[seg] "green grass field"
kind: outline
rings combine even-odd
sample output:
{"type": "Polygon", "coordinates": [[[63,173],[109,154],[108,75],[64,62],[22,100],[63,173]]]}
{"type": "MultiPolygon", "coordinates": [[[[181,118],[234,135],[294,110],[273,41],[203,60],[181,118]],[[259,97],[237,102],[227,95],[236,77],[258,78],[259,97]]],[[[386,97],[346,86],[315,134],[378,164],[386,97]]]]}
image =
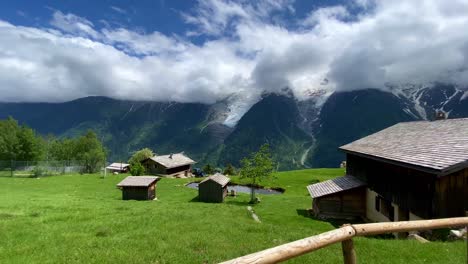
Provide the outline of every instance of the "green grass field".
{"type": "MultiPolygon", "coordinates": [[[[0,263],[214,263],[324,232],[335,228],[332,224],[307,217],[304,211],[311,207],[311,201],[305,186],[313,182],[343,175],[343,169],[316,169],[278,173],[276,178],[263,184],[267,186],[285,188],[286,192],[281,195],[260,195],[262,202],[254,207],[263,223],[256,223],[247,212],[248,194],[228,198],[224,204],[207,204],[196,201],[197,191],[184,186],[191,179],[162,179],[158,184],[157,191],[158,201],[122,201],[120,191],[115,186],[125,175],[110,175],[104,179],[97,175],[52,176],[38,179],[0,177],[0,263]]],[[[370,238],[357,238],[355,244],[359,263],[465,263],[466,245],[462,242],[434,242],[423,244],[413,241],[370,238]]],[[[334,245],[292,260],[290,263],[342,263],[341,245],[334,245]]]]}

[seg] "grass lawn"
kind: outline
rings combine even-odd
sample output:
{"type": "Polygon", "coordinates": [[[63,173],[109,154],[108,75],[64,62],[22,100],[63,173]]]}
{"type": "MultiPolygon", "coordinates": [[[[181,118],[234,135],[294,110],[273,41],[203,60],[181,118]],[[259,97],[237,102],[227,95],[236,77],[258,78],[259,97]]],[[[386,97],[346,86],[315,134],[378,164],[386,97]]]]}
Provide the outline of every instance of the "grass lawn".
{"type": "MultiPolygon", "coordinates": [[[[0,177],[0,263],[215,263],[330,230],[335,228],[331,223],[315,220],[304,215],[305,210],[311,207],[311,201],[305,186],[317,180],[324,180],[344,174],[342,169],[315,169],[278,173],[276,178],[263,184],[268,186],[285,188],[286,192],[281,195],[260,195],[262,202],[254,208],[263,223],[256,223],[247,212],[248,194],[228,198],[224,204],[207,204],[196,201],[197,191],[184,186],[191,179],[162,179],[158,184],[157,191],[158,201],[122,201],[120,191],[115,186],[125,175],[110,175],[104,179],[97,175],[78,175],[45,177],[40,179],[0,177]]],[[[466,245],[462,242],[434,242],[423,244],[413,241],[370,238],[357,238],[355,244],[359,263],[465,263],[466,245]]],[[[288,263],[342,263],[341,246],[337,244],[295,259],[288,263]]]]}

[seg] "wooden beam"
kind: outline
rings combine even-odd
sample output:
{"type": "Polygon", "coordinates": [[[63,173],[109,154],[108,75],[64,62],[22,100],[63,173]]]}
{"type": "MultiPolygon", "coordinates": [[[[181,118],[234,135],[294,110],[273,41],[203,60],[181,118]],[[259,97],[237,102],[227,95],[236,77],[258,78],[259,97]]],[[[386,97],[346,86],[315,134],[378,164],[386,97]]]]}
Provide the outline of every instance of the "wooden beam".
{"type": "Polygon", "coordinates": [[[347,240],[343,241],[342,242],[342,249],[344,261],[344,264],[356,264],[357,262],[356,257],[356,253],[354,247],[354,245],[352,239],[347,240]]]}
{"type": "Polygon", "coordinates": [[[361,236],[375,235],[379,234],[392,233],[405,232],[437,229],[453,227],[463,227],[468,225],[468,217],[459,217],[455,218],[448,218],[428,220],[418,220],[410,221],[390,222],[376,223],[364,224],[360,224],[352,225],[356,231],[356,235],[361,236]]]}
{"type": "MultiPolygon", "coordinates": [[[[461,227],[468,226],[468,217],[459,217],[455,218],[450,218],[427,220],[406,221],[377,223],[365,224],[349,225],[314,236],[295,241],[241,257],[221,263],[227,264],[254,263],[258,264],[275,263],[283,261],[308,253],[335,243],[351,240],[355,236],[363,236],[390,233],[405,232],[436,229],[454,227],[461,227]]],[[[350,247],[349,242],[343,244],[344,249],[350,247]]],[[[344,254],[347,254],[351,251],[347,250],[344,254]]]]}
{"type": "Polygon", "coordinates": [[[314,236],[299,240],[275,247],[224,262],[221,264],[235,264],[248,263],[263,264],[276,263],[290,259],[307,253],[327,246],[342,241],[351,239],[356,234],[352,226],[346,226],[344,227],[327,232],[314,236]]]}

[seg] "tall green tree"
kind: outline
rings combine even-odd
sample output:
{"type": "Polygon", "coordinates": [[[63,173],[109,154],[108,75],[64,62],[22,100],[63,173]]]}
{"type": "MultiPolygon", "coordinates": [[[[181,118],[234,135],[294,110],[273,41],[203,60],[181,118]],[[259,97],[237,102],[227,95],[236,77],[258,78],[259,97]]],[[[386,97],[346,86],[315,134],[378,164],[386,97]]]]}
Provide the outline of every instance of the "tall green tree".
{"type": "Polygon", "coordinates": [[[93,173],[98,172],[100,167],[105,165],[106,157],[106,152],[102,144],[98,139],[96,134],[92,131],[88,131],[85,135],[80,137],[76,139],[74,151],[75,151],[76,159],[82,161],[84,168],[83,172],[88,173],[93,173]]]}
{"type": "Polygon", "coordinates": [[[26,126],[20,126],[17,121],[10,117],[6,120],[0,120],[0,160],[38,160],[43,158],[44,150],[44,146],[40,137],[30,128],[26,126]]]}
{"type": "Polygon", "coordinates": [[[154,154],[152,150],[148,148],[143,148],[143,149],[136,151],[128,161],[128,163],[132,165],[137,163],[141,163],[142,161],[146,159],[154,156],[154,154]]]}
{"type": "Polygon", "coordinates": [[[241,168],[239,173],[242,178],[247,178],[251,180],[251,196],[250,203],[256,203],[257,200],[255,194],[255,185],[256,185],[263,180],[269,178],[272,174],[274,170],[275,165],[271,155],[270,149],[268,144],[263,144],[257,152],[252,153],[249,157],[241,160],[241,168]]]}

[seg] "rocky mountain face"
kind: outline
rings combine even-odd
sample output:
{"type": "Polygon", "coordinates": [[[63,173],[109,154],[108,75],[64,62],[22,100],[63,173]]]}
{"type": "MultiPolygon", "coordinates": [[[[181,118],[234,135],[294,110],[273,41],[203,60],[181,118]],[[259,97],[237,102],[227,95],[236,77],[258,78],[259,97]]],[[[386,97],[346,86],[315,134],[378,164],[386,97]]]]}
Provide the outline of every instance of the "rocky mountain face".
{"type": "Polygon", "coordinates": [[[0,118],[12,117],[44,134],[54,134],[61,137],[77,135],[91,129],[96,131],[109,151],[109,160],[116,161],[125,160],[135,151],[143,147],[149,147],[159,154],[184,151],[202,164],[207,163],[216,164],[222,166],[228,163],[239,164],[239,160],[258,148],[262,143],[269,143],[280,170],[314,167],[337,167],[345,156],[336,149],[342,145],[399,122],[417,120],[432,120],[437,111],[443,111],[450,118],[468,117],[468,93],[460,87],[439,84],[425,85],[388,85],[387,90],[367,89],[353,91],[328,93],[321,91],[312,94],[305,100],[298,101],[290,93],[274,94],[266,94],[249,109],[234,97],[211,105],[187,103],[170,103],[123,101],[100,97],[90,97],[64,103],[0,103],[0,118]],[[245,108],[239,113],[234,112],[243,107],[245,108]]]}

